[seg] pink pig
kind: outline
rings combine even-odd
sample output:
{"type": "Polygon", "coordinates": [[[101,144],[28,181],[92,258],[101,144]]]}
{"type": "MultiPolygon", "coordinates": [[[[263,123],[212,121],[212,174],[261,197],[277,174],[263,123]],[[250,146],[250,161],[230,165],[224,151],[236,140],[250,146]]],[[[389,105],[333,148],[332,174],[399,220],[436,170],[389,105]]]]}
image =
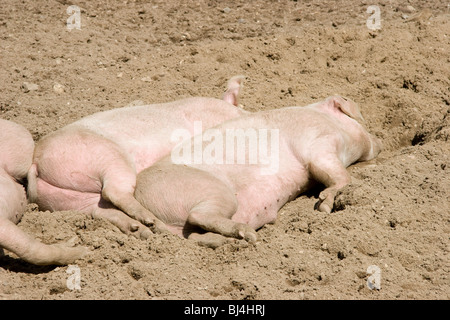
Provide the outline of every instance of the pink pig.
{"type": "Polygon", "coordinates": [[[13,122],[0,119],[0,230],[0,252],[4,248],[16,254],[21,258],[28,262],[39,265],[60,264],[65,264],[72,263],[87,252],[85,248],[81,247],[72,248],[57,244],[47,245],[40,242],[25,233],[16,225],[22,217],[27,205],[26,193],[24,187],[19,183],[26,178],[27,172],[31,165],[34,147],[34,142],[29,132],[23,127],[13,122]]]}
{"type": "Polygon", "coordinates": [[[222,100],[211,98],[195,97],[168,103],[120,108],[94,114],[47,135],[36,144],[33,162],[28,174],[28,193],[30,200],[37,203],[42,210],[77,210],[95,217],[102,217],[113,223],[123,232],[145,238],[152,232],[146,226],[159,230],[165,230],[165,226],[133,197],[136,180],[136,174],[169,153],[179,141],[171,141],[171,133],[178,128],[184,128],[192,135],[194,131],[194,121],[201,121],[206,129],[224,121],[248,113],[237,106],[237,100],[243,77],[237,76],[230,79],[222,100]]]}
{"type": "Polygon", "coordinates": [[[174,148],[171,154],[138,174],[135,195],[137,200],[166,224],[171,231],[181,236],[196,240],[205,245],[214,247],[224,242],[228,237],[243,238],[249,241],[257,241],[256,230],[265,224],[274,222],[281,207],[309,188],[315,182],[321,182],[326,188],[319,195],[318,210],[331,213],[336,192],[350,182],[350,175],[345,168],[354,162],[373,159],[381,150],[381,143],[377,138],[368,133],[358,121],[363,121],[358,106],[351,100],[338,96],[332,96],[321,102],[304,107],[289,107],[251,114],[227,121],[189,140],[174,148]],[[246,138],[245,149],[236,140],[246,138]]]}

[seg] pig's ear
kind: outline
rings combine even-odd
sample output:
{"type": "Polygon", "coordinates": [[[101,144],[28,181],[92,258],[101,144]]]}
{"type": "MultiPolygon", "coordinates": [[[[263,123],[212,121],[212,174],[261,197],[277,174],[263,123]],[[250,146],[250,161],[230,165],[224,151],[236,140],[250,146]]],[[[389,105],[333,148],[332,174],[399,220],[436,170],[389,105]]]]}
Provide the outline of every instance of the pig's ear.
{"type": "Polygon", "coordinates": [[[359,122],[365,122],[365,121],[362,115],[358,106],[355,102],[350,99],[338,95],[334,95],[331,99],[333,102],[335,107],[342,111],[343,113],[359,122]]]}

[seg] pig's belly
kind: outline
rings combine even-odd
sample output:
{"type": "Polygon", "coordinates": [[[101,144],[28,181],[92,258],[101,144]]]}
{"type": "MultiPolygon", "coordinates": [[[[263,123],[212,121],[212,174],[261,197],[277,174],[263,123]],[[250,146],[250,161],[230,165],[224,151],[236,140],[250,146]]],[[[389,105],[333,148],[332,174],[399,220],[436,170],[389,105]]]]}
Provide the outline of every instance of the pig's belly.
{"type": "Polygon", "coordinates": [[[100,190],[97,192],[86,192],[75,190],[67,189],[55,186],[48,183],[42,179],[37,178],[37,204],[41,210],[59,211],[68,210],[76,210],[91,215],[97,206],[101,198],[100,190]]]}
{"type": "Polygon", "coordinates": [[[256,229],[257,229],[268,223],[272,223],[276,220],[278,211],[286,201],[286,200],[281,197],[273,196],[273,194],[255,193],[246,191],[242,192],[239,192],[236,196],[238,200],[238,209],[231,219],[234,221],[247,224],[256,229]]]}
{"type": "Polygon", "coordinates": [[[276,177],[272,177],[262,178],[255,182],[245,185],[241,185],[236,188],[236,195],[238,202],[238,209],[231,219],[234,221],[247,224],[256,229],[260,228],[265,224],[275,222],[279,209],[286,203],[294,199],[300,194],[304,192],[310,188],[311,182],[305,168],[298,166],[294,170],[294,165],[291,165],[290,170],[286,173],[276,177]]]}

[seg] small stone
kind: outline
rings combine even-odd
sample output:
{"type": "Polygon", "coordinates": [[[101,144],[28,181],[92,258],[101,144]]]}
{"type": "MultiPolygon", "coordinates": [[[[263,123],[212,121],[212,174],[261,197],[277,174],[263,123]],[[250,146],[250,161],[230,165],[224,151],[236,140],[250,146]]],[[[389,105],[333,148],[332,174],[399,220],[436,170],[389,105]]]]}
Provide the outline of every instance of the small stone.
{"type": "Polygon", "coordinates": [[[191,40],[191,37],[189,33],[186,32],[182,34],[181,39],[184,40],[191,40]]]}
{"type": "Polygon", "coordinates": [[[405,5],[407,6],[400,6],[396,9],[399,11],[406,14],[410,14],[415,12],[416,10],[415,8],[410,5],[405,5]]]}
{"type": "Polygon", "coordinates": [[[148,76],[141,78],[141,81],[146,82],[151,82],[152,81],[152,77],[148,76]]]}
{"type": "Polygon", "coordinates": [[[412,13],[416,11],[416,10],[413,6],[409,5],[407,5],[405,9],[405,13],[412,13]]]}
{"type": "Polygon", "coordinates": [[[232,10],[228,7],[224,8],[222,11],[225,13],[228,13],[232,10]]]}
{"type": "Polygon", "coordinates": [[[151,80],[156,81],[160,80],[161,78],[165,77],[166,74],[162,72],[157,74],[156,74],[151,77],[151,80]]]}
{"type": "Polygon", "coordinates": [[[53,89],[56,93],[60,94],[65,92],[65,88],[62,84],[56,83],[53,85],[53,89]]]}

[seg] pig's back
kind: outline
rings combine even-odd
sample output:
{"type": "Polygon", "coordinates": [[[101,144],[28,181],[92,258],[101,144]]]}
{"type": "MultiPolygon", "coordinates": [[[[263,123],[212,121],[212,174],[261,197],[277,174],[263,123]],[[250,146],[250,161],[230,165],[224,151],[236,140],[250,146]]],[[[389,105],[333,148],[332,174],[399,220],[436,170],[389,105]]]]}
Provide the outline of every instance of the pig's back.
{"type": "Polygon", "coordinates": [[[182,127],[183,128],[195,121],[202,121],[206,125],[212,126],[224,121],[238,116],[244,112],[242,110],[222,100],[211,98],[189,98],[172,102],[157,104],[136,106],[119,108],[96,113],[79,120],[68,126],[81,126],[106,137],[111,138],[118,138],[130,136],[137,137],[148,137],[160,133],[164,134],[171,133],[174,128],[182,127]]]}
{"type": "Polygon", "coordinates": [[[195,121],[201,121],[203,129],[211,127],[229,119],[237,117],[246,112],[220,99],[196,97],[166,103],[119,108],[97,113],[75,122],[67,127],[83,127],[118,144],[125,152],[133,158],[138,172],[143,168],[147,167],[169,153],[178,141],[170,141],[175,129],[184,129],[193,134],[195,121]]]}

